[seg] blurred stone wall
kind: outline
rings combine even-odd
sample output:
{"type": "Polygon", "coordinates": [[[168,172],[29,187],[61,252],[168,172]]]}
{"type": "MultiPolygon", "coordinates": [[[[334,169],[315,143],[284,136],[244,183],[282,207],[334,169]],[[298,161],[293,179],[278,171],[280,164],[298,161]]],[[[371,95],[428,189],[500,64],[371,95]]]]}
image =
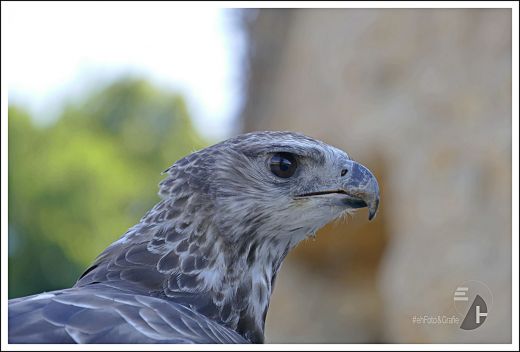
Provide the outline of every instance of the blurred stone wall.
{"type": "Polygon", "coordinates": [[[323,140],[343,149],[373,170],[381,185],[381,211],[375,221],[368,223],[365,209],[343,222],[329,225],[318,234],[316,240],[308,240],[291,253],[279,274],[266,323],[266,342],[399,342],[404,343],[441,342],[511,342],[511,11],[504,9],[286,9],[262,9],[242,13],[244,25],[249,41],[247,64],[247,97],[241,120],[243,130],[295,130],[323,140]],[[466,331],[455,325],[418,325],[412,323],[412,315],[454,315],[453,291],[466,280],[480,280],[492,290],[493,300],[486,322],[476,330],[466,331]]]}

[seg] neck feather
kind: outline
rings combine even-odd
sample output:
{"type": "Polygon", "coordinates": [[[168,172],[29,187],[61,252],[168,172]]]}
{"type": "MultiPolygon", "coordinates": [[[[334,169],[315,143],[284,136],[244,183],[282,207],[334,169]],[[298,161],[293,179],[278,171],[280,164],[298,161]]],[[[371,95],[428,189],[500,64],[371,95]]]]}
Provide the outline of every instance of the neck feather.
{"type": "MultiPolygon", "coordinates": [[[[110,281],[114,284],[132,285],[148,294],[164,298],[187,306],[236,331],[250,341],[256,343],[263,343],[265,319],[276,276],[283,260],[289,251],[294,245],[287,236],[268,236],[258,233],[246,233],[232,237],[241,239],[229,241],[230,236],[223,236],[210,218],[198,223],[168,220],[168,213],[157,219],[157,212],[150,212],[137,225],[132,228],[119,240],[106,249],[75,285],[82,286],[94,282],[110,281]],[[137,270],[141,274],[133,275],[137,270]]],[[[161,209],[161,202],[154,209],[161,209]]]]}

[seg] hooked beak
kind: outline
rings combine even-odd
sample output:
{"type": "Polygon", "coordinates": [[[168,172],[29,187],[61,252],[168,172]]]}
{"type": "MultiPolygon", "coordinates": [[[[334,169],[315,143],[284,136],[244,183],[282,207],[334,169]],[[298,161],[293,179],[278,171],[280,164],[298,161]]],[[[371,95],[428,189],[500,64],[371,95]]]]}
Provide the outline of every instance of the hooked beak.
{"type": "Polygon", "coordinates": [[[369,220],[372,220],[375,216],[377,212],[379,204],[379,188],[378,183],[374,175],[363,165],[354,161],[350,161],[345,169],[349,171],[347,173],[344,177],[345,179],[342,183],[342,190],[347,196],[345,203],[352,204],[352,207],[368,207],[369,213],[369,220]]]}
{"type": "Polygon", "coordinates": [[[343,170],[345,173],[340,182],[340,189],[312,192],[298,195],[297,197],[306,197],[330,194],[341,194],[345,195],[341,200],[342,204],[351,208],[359,208],[368,207],[369,215],[369,220],[373,219],[377,212],[379,204],[379,188],[378,183],[374,175],[365,167],[361,164],[349,159],[343,170]]]}

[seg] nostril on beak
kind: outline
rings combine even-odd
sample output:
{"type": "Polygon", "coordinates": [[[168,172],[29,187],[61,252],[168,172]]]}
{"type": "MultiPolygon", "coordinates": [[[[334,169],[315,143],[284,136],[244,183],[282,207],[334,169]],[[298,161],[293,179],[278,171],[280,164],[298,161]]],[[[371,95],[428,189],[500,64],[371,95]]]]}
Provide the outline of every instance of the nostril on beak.
{"type": "Polygon", "coordinates": [[[343,169],[341,172],[341,176],[343,177],[344,176],[348,173],[348,169],[343,169]]]}

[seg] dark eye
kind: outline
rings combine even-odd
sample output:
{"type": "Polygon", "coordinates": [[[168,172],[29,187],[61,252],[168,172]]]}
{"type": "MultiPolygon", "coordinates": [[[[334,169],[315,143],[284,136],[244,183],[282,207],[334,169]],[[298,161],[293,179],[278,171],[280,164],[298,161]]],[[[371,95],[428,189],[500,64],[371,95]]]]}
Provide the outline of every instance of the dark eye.
{"type": "Polygon", "coordinates": [[[273,173],[277,176],[283,178],[287,178],[292,176],[295,172],[297,167],[297,163],[296,159],[294,155],[289,153],[278,153],[273,155],[270,161],[270,168],[273,173]]]}

